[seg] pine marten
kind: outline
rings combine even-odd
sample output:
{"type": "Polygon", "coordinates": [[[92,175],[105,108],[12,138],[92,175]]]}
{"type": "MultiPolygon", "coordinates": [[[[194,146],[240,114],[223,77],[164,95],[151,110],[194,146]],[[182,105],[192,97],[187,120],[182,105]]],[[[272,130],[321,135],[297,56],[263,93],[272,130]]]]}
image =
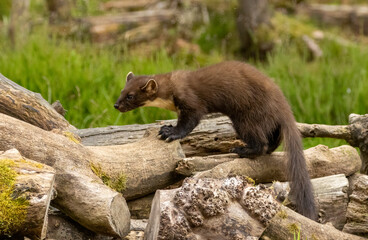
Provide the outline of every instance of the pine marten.
{"type": "Polygon", "coordinates": [[[274,82],[255,68],[245,63],[234,61],[220,63],[193,71],[176,71],[169,73],[155,75],[135,76],[131,71],[126,78],[126,84],[114,106],[119,111],[126,112],[142,106],[153,106],[167,109],[178,112],[177,126],[166,125],[161,127],[159,134],[160,138],[167,141],[184,138],[198,125],[202,117],[208,113],[221,112],[229,117],[237,134],[245,143],[245,147],[236,147],[230,151],[244,158],[254,158],[264,154],[270,154],[279,146],[282,139],[289,159],[287,168],[288,178],[291,182],[291,189],[290,193],[296,205],[296,210],[303,215],[315,220],[317,215],[312,188],[304,157],[301,137],[295,122],[294,116],[288,103],[282,92],[274,82]]]}

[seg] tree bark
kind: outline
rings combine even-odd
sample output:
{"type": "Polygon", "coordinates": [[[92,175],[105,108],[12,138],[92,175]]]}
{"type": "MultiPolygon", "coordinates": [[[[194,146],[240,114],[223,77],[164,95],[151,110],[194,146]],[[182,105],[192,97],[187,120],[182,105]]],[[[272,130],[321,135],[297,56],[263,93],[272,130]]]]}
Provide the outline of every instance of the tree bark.
{"type": "MultiPolygon", "coordinates": [[[[253,179],[258,183],[264,183],[271,182],[275,180],[282,181],[287,181],[286,176],[286,163],[288,161],[283,152],[275,152],[270,155],[265,155],[254,159],[234,158],[234,155],[230,155],[234,160],[220,164],[209,170],[197,173],[194,177],[201,178],[224,178],[230,175],[242,175],[247,176],[253,179]]],[[[313,178],[321,177],[336,174],[344,174],[348,177],[360,169],[361,163],[359,155],[357,151],[353,147],[346,145],[330,149],[327,146],[319,145],[318,146],[305,150],[304,153],[306,160],[309,173],[312,179],[313,178]]]]}
{"type": "Polygon", "coordinates": [[[58,193],[57,199],[53,200],[53,204],[80,224],[93,231],[103,234],[122,237],[128,233],[129,229],[129,221],[130,215],[125,200],[120,193],[115,192],[103,184],[101,180],[91,171],[90,165],[90,161],[94,159],[94,153],[64,136],[47,131],[0,113],[0,131],[2,134],[0,142],[0,151],[15,148],[20,152],[22,156],[53,167],[56,171],[55,187],[58,193]]]}
{"type": "Polygon", "coordinates": [[[178,189],[157,191],[153,201],[150,217],[145,233],[145,239],[258,239],[262,233],[264,239],[294,239],[294,232],[300,232],[302,239],[354,239],[363,239],[363,238],[341,232],[332,226],[320,224],[302,216],[288,208],[281,205],[276,201],[271,189],[262,185],[254,186],[241,177],[233,177],[222,179],[197,179],[189,178],[185,180],[182,187],[178,189]]]}
{"type": "Polygon", "coordinates": [[[278,205],[272,196],[266,193],[265,189],[258,187],[254,187],[242,178],[234,177],[227,179],[220,180],[208,179],[197,179],[189,178],[185,180],[182,187],[178,189],[157,191],[153,200],[150,218],[145,233],[145,239],[241,239],[248,237],[251,239],[258,239],[261,235],[265,228],[264,223],[271,219],[278,209],[278,205]]]}
{"type": "Polygon", "coordinates": [[[368,237],[368,179],[368,175],[360,175],[355,177],[351,184],[352,184],[353,191],[350,197],[350,201],[347,208],[347,222],[344,227],[343,231],[346,232],[362,236],[363,237],[368,237]]]}
{"type": "MultiPolygon", "coordinates": [[[[46,231],[48,226],[47,215],[50,202],[52,198],[54,181],[55,181],[55,173],[54,169],[48,166],[22,157],[16,149],[11,149],[0,154],[0,161],[11,161],[12,165],[10,166],[18,175],[16,178],[16,183],[12,194],[12,198],[17,199],[22,198],[27,199],[27,203],[26,216],[23,224],[18,227],[14,232],[15,235],[26,236],[32,239],[44,239],[46,236],[46,231]]],[[[0,222],[7,221],[6,216],[5,219],[1,219],[0,222]]]]}
{"type": "Polygon", "coordinates": [[[241,50],[245,55],[247,57],[257,57],[264,58],[267,52],[273,49],[273,39],[269,38],[269,33],[271,30],[271,26],[270,22],[271,12],[270,5],[268,0],[238,0],[238,15],[236,20],[237,26],[238,31],[241,44],[241,50]]]}
{"type": "Polygon", "coordinates": [[[47,101],[43,99],[41,95],[28,90],[22,87],[8,79],[0,74],[0,112],[13,117],[29,123],[36,126],[46,130],[58,129],[66,131],[75,130],[75,128],[66,121],[64,117],[55,111],[47,101]]]}

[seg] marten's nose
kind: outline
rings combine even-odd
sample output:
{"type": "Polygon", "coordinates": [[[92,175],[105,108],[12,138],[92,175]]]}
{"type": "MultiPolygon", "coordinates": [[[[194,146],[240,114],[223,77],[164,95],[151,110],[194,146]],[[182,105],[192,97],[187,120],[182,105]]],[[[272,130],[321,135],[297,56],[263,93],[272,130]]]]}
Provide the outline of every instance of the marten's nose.
{"type": "Polygon", "coordinates": [[[118,109],[119,105],[115,103],[114,106],[115,109],[118,109]]]}

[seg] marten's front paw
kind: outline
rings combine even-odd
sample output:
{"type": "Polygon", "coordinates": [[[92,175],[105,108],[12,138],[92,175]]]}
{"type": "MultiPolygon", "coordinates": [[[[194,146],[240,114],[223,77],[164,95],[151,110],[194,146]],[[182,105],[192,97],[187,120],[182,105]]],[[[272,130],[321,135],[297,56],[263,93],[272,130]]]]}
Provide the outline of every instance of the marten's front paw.
{"type": "Polygon", "coordinates": [[[166,140],[164,141],[170,142],[174,140],[182,138],[181,137],[181,135],[176,133],[176,128],[171,125],[164,125],[166,126],[162,126],[160,130],[158,135],[159,135],[161,140],[166,140]]]}

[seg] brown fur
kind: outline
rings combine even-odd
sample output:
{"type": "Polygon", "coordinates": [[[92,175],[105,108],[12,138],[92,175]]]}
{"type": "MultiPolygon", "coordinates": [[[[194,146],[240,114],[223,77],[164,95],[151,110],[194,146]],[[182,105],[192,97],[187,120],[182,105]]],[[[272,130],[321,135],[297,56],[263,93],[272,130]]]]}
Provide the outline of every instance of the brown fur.
{"type": "Polygon", "coordinates": [[[312,189],[304,158],[301,139],[290,107],[278,86],[266,76],[253,67],[244,63],[233,61],[229,61],[210,66],[193,71],[177,71],[170,73],[148,76],[135,76],[131,74],[127,76],[127,83],[115,105],[117,109],[123,112],[142,106],[156,106],[178,111],[178,121],[177,126],[163,126],[160,131],[161,138],[170,141],[185,137],[197,126],[202,116],[208,113],[219,112],[229,116],[238,135],[245,142],[246,146],[233,149],[241,157],[253,158],[267,153],[271,153],[279,146],[282,139],[285,143],[285,147],[289,157],[288,174],[291,181],[291,191],[296,203],[297,211],[310,218],[316,219],[316,212],[312,189]],[[127,95],[132,95],[133,99],[127,99],[127,95]]]}

